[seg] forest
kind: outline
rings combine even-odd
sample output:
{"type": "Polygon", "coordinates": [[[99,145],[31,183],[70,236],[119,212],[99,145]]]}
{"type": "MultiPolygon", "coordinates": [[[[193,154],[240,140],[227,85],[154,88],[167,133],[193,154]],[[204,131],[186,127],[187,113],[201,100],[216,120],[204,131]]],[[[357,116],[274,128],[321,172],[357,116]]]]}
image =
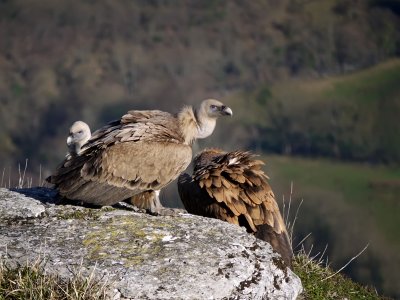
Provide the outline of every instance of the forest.
{"type": "MultiPolygon", "coordinates": [[[[304,199],[295,233],[300,241],[310,231],[315,233],[307,245],[322,248],[329,242],[328,254],[338,268],[366,244],[371,243],[366,255],[344,272],[364,284],[373,284],[381,292],[394,297],[400,296],[396,284],[400,279],[390,267],[400,264],[400,239],[396,233],[399,225],[400,155],[400,0],[267,0],[245,1],[212,0],[204,1],[124,0],[118,1],[106,0],[60,1],[2,0],[0,4],[0,173],[2,186],[15,186],[28,159],[26,175],[35,186],[52,172],[67,152],[66,141],[69,126],[76,120],[84,120],[94,130],[132,109],[159,109],[175,113],[185,104],[195,105],[205,98],[217,98],[233,108],[234,116],[228,121],[220,122],[212,137],[193,146],[196,151],[208,146],[220,147],[226,150],[249,149],[263,157],[278,203],[294,181],[294,206],[304,199]],[[354,237],[357,248],[341,247],[354,237]]],[[[181,206],[172,190],[162,197],[172,206],[181,206]]]]}

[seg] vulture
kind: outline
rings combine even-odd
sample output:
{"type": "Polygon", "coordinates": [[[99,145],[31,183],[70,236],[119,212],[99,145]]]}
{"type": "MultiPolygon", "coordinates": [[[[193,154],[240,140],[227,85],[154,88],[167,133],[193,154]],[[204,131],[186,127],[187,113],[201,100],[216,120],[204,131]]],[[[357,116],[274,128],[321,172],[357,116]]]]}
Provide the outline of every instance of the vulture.
{"type": "Polygon", "coordinates": [[[82,146],[90,139],[91,135],[91,131],[89,127],[85,122],[81,121],[75,121],[70,128],[68,137],[67,138],[67,145],[70,157],[71,156],[75,156],[80,154],[82,146]]]}
{"type": "MultiPolygon", "coordinates": [[[[68,137],[67,138],[67,146],[69,151],[67,157],[75,156],[80,154],[82,146],[90,139],[91,135],[90,127],[86,123],[82,121],[75,121],[70,128],[68,137]]],[[[145,191],[130,198],[125,200],[125,201],[134,205],[140,208],[147,208],[151,211],[157,211],[160,207],[155,206],[158,204],[154,201],[158,195],[153,191],[145,191]]]]}
{"type": "Polygon", "coordinates": [[[232,116],[232,110],[219,101],[212,99],[201,101],[200,107],[196,110],[189,106],[185,106],[180,112],[174,115],[167,112],[157,110],[129,111],[118,120],[109,123],[93,133],[89,141],[84,144],[80,150],[79,155],[66,158],[51,176],[46,179],[49,183],[53,184],[63,198],[101,206],[112,205],[124,200],[131,198],[133,202],[143,201],[142,206],[154,213],[158,213],[162,207],[158,195],[160,190],[179,176],[192,161],[192,143],[199,138],[205,138],[212,134],[219,116],[232,116]]]}
{"type": "Polygon", "coordinates": [[[268,177],[261,169],[264,164],[261,160],[256,160],[250,152],[239,151],[227,152],[217,149],[206,149],[194,158],[194,166],[193,175],[183,174],[178,177],[178,192],[186,210],[190,213],[206,217],[216,218],[234,224],[246,227],[247,231],[253,234],[258,238],[270,243],[275,251],[279,253],[287,266],[291,267],[293,253],[285,224],[281,215],[273,193],[267,181],[268,177]]]}

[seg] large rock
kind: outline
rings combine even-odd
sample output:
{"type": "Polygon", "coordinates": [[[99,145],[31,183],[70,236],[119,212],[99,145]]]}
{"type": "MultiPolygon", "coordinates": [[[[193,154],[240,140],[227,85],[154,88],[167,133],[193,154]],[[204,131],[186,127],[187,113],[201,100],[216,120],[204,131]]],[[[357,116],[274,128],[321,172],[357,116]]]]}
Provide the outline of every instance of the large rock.
{"type": "Polygon", "coordinates": [[[44,188],[36,188],[14,191],[0,188],[0,254],[3,259],[7,256],[7,263],[33,261],[39,257],[46,261],[45,268],[46,272],[53,272],[65,277],[71,276],[77,268],[82,272],[91,273],[93,269],[98,278],[108,282],[110,298],[119,299],[288,299],[295,299],[302,289],[300,280],[292,271],[283,267],[278,254],[274,253],[270,245],[249,235],[240,227],[216,220],[181,213],[176,216],[164,217],[156,217],[120,208],[103,207],[99,209],[68,205],[56,205],[56,194],[53,190],[44,188]]]}

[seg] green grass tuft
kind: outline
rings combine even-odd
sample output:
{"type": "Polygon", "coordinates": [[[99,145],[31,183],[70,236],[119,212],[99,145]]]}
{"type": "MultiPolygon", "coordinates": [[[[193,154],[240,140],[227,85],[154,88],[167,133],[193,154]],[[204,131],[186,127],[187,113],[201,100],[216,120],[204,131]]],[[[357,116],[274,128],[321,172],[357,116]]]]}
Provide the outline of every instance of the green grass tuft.
{"type": "Polygon", "coordinates": [[[365,287],[352,281],[340,273],[332,276],[335,272],[328,267],[321,264],[323,263],[311,259],[303,251],[301,253],[295,256],[293,267],[294,271],[300,278],[302,282],[304,290],[300,297],[303,299],[323,300],[328,299],[367,299],[371,300],[376,299],[390,299],[378,295],[376,291],[368,287],[365,287]]]}

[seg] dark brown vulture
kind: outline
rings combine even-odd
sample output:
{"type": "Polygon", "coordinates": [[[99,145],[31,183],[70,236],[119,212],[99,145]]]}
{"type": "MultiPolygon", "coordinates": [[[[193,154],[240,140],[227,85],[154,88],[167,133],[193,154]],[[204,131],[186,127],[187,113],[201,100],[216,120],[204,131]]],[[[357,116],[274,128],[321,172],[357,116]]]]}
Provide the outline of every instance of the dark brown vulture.
{"type": "Polygon", "coordinates": [[[48,177],[47,181],[53,184],[61,196],[68,199],[98,205],[112,205],[142,193],[145,199],[150,195],[156,195],[146,209],[161,208],[158,196],[158,191],[176,178],[189,164],[192,158],[192,152],[191,145],[196,138],[204,138],[212,134],[219,116],[232,115],[232,110],[216,100],[209,99],[203,101],[197,111],[187,105],[176,115],[157,110],[141,111],[130,111],[119,120],[112,122],[93,133],[89,141],[83,145],[78,156],[67,157],[52,176],[48,177]]]}
{"type": "Polygon", "coordinates": [[[187,211],[192,214],[219,219],[234,224],[246,227],[247,231],[259,238],[270,243],[274,249],[281,255],[287,266],[291,267],[293,253],[285,224],[281,215],[273,193],[267,181],[268,177],[262,170],[263,161],[254,159],[250,152],[236,151],[227,153],[217,149],[209,149],[204,151],[195,157],[193,175],[183,174],[179,176],[178,187],[180,197],[187,211]]]}
{"type": "Polygon", "coordinates": [[[78,155],[81,151],[82,146],[89,140],[91,136],[91,132],[89,127],[85,122],[81,121],[75,121],[70,128],[69,133],[67,140],[67,144],[70,156],[74,156],[78,155]]]}

